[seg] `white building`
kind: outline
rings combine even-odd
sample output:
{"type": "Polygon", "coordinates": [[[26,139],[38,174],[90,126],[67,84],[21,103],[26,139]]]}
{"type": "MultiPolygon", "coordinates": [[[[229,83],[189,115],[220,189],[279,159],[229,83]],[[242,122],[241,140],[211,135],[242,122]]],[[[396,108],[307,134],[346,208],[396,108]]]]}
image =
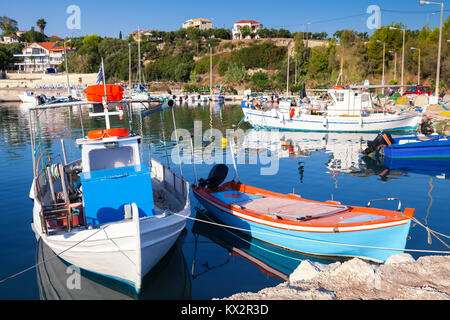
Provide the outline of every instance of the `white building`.
{"type": "Polygon", "coordinates": [[[7,34],[9,35],[4,35],[2,38],[2,43],[8,44],[15,43],[19,42],[18,36],[14,34],[7,34]]]}
{"type": "MultiPolygon", "coordinates": [[[[19,71],[28,72],[43,72],[50,68],[56,69],[64,60],[64,56],[65,52],[64,47],[59,46],[55,43],[51,42],[44,42],[42,43],[30,43],[23,49],[22,53],[18,53],[14,54],[14,58],[15,57],[23,58],[23,61],[15,63],[19,71]]],[[[66,47],[66,51],[73,51],[75,48],[66,47]]]]}
{"type": "Polygon", "coordinates": [[[234,22],[233,33],[233,40],[244,39],[241,34],[241,28],[245,26],[248,26],[252,31],[252,35],[250,36],[246,36],[246,39],[258,39],[259,37],[256,33],[257,31],[263,27],[264,26],[260,23],[256,21],[252,20],[241,20],[235,23],[234,22]]]}
{"type": "Polygon", "coordinates": [[[182,28],[191,28],[189,27],[197,28],[201,30],[211,29],[212,27],[212,21],[207,19],[201,18],[197,18],[195,19],[191,19],[186,21],[182,26],[182,28]]]}

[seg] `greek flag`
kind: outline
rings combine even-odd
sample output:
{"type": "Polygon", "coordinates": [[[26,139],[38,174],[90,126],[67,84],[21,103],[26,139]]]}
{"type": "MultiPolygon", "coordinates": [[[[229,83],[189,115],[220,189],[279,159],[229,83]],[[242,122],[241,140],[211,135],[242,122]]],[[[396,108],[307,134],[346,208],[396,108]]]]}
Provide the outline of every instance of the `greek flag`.
{"type": "Polygon", "coordinates": [[[103,68],[101,63],[100,67],[97,77],[96,84],[98,85],[104,82],[103,73],[103,68]]]}

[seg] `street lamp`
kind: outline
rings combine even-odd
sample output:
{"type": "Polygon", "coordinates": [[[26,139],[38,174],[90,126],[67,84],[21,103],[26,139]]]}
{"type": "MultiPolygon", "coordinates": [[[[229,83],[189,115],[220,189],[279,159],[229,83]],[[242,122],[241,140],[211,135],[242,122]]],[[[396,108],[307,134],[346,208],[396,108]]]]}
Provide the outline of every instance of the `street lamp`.
{"type": "Polygon", "coordinates": [[[420,83],[420,72],[421,56],[421,52],[420,48],[411,47],[410,49],[413,50],[418,50],[418,76],[417,85],[421,84],[420,83]]]}
{"type": "Polygon", "coordinates": [[[67,81],[67,94],[70,95],[69,75],[68,66],[68,58],[66,48],[66,43],[71,41],[71,39],[69,39],[64,41],[64,55],[65,65],[67,81]]]}
{"type": "Polygon", "coordinates": [[[304,30],[306,26],[306,48],[308,48],[308,43],[309,45],[308,40],[309,40],[308,33],[308,25],[312,23],[309,22],[306,22],[304,25],[304,30]]]}
{"type": "Polygon", "coordinates": [[[403,95],[404,89],[404,63],[405,45],[405,37],[406,29],[391,27],[388,28],[391,30],[401,30],[403,33],[403,37],[402,54],[402,63],[401,80],[401,92],[403,95]]]}
{"type": "Polygon", "coordinates": [[[385,42],[383,42],[379,40],[377,40],[377,43],[383,43],[383,60],[382,77],[382,85],[386,84],[385,83],[385,42]]]}
{"type": "Polygon", "coordinates": [[[420,7],[421,6],[429,4],[441,5],[440,28],[439,42],[438,49],[437,67],[436,76],[436,89],[435,93],[436,97],[439,97],[439,90],[440,70],[441,51],[442,41],[442,27],[443,15],[444,3],[420,0],[419,3],[420,7]]]}

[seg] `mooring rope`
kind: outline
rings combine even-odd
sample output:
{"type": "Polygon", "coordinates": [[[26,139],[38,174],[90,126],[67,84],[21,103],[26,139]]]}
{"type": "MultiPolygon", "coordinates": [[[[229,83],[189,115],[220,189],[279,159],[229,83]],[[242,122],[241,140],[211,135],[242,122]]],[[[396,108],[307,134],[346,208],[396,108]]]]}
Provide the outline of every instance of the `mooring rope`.
{"type": "Polygon", "coordinates": [[[448,248],[450,248],[450,246],[446,243],[440,238],[436,235],[438,234],[441,236],[445,237],[450,239],[450,236],[448,236],[446,235],[432,230],[427,226],[418,221],[417,219],[413,217],[412,220],[424,228],[428,233],[428,243],[431,244],[431,235],[435,236],[438,240],[448,248]]]}
{"type": "MultiPolygon", "coordinates": [[[[57,257],[58,257],[69,250],[75,247],[83,242],[87,240],[99,232],[107,228],[108,226],[104,227],[101,227],[95,232],[84,239],[76,243],[72,246],[64,250],[57,254],[55,252],[55,255],[50,258],[40,262],[17,273],[0,280],[0,284],[5,282],[10,279],[14,278],[22,274],[39,266],[40,265],[52,260],[57,257]]],[[[42,238],[41,241],[43,241],[42,238]]]]}
{"type": "MultiPolygon", "coordinates": [[[[423,249],[407,249],[383,247],[371,246],[352,244],[338,243],[319,240],[300,238],[292,236],[270,233],[242,228],[227,225],[209,221],[196,218],[192,217],[184,216],[177,213],[172,213],[175,215],[196,221],[200,222],[237,230],[245,232],[262,234],[272,236],[290,239],[305,241],[310,242],[314,242],[331,245],[335,245],[355,247],[364,248],[386,250],[399,251],[420,252],[427,253],[450,254],[450,251],[427,250],[423,249]]],[[[430,229],[434,237],[436,232],[430,229]]],[[[418,224],[423,226],[420,222],[418,224]]]]}

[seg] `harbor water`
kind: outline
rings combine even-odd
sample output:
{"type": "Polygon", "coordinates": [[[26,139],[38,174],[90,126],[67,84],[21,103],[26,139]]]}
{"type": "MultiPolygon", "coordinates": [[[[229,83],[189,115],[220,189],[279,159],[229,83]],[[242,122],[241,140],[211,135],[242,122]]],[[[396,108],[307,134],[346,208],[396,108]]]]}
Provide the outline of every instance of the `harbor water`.
{"type": "MultiPolygon", "coordinates": [[[[196,176],[206,178],[214,163],[223,162],[229,166],[228,180],[234,177],[247,184],[282,193],[295,193],[305,198],[322,201],[333,200],[346,204],[364,206],[372,199],[400,198],[402,208],[415,208],[415,218],[422,224],[444,235],[450,235],[450,161],[392,163],[361,155],[361,149],[377,135],[371,134],[255,131],[244,121],[241,107],[235,104],[215,105],[187,105],[183,104],[162,113],[146,114],[140,105],[132,110],[133,130],[143,137],[141,148],[144,164],[151,155],[193,184],[196,176]],[[192,161],[191,145],[184,138],[193,136],[195,153],[195,167],[192,161]],[[181,143],[178,148],[174,138],[174,118],[181,143]],[[224,140],[230,132],[241,133],[237,139],[224,140]],[[232,160],[232,151],[241,155],[236,159],[237,175],[232,160]],[[179,164],[178,149],[183,160],[179,164]],[[229,147],[232,140],[234,148],[229,147]]],[[[0,105],[0,198],[2,211],[0,217],[0,280],[16,275],[0,284],[0,299],[201,299],[224,298],[240,292],[255,292],[278,284],[285,280],[303,259],[329,263],[342,260],[308,256],[278,248],[223,227],[199,221],[204,220],[213,222],[191,193],[192,217],[199,220],[188,220],[186,229],[168,254],[144,279],[141,296],[137,296],[132,288],[122,283],[81,270],[78,278],[74,268],[58,258],[41,241],[37,241],[31,227],[33,204],[28,195],[33,177],[28,108],[25,104],[9,103],[0,105]]],[[[80,158],[80,150],[74,142],[89,130],[104,128],[104,118],[89,118],[88,107],[47,110],[39,115],[39,124],[42,134],[39,138],[39,147],[49,152],[54,160],[62,154],[61,139],[64,140],[68,162],[80,158]]],[[[449,250],[442,242],[432,236],[420,225],[413,221],[405,250],[415,258],[449,250]]],[[[111,127],[128,127],[127,115],[124,120],[112,117],[111,127]]],[[[396,210],[398,201],[384,201],[375,206],[396,210]]]]}

